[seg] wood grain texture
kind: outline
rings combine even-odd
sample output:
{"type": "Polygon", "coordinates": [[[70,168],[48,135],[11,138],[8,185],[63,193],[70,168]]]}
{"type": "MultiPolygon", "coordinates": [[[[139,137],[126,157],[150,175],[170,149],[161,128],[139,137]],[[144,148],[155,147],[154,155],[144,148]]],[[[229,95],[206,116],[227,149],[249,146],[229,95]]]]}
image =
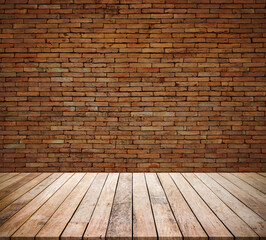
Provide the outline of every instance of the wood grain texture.
{"type": "Polygon", "coordinates": [[[149,196],[147,189],[144,173],[133,173],[133,238],[138,239],[148,239],[153,240],[157,239],[157,235],[150,201],[149,196]]]}
{"type": "Polygon", "coordinates": [[[207,235],[203,229],[192,211],[173,181],[173,180],[168,173],[158,173],[158,176],[164,189],[164,190],[176,219],[180,229],[185,239],[194,239],[196,238],[201,240],[206,239],[208,239],[207,235]]]}
{"type": "Polygon", "coordinates": [[[0,201],[0,211],[4,209],[7,206],[20,197],[25,194],[30,190],[33,188],[45,179],[51,175],[51,173],[42,173],[42,174],[25,184],[20,188],[10,194],[4,198],[0,201]]]}
{"type": "MultiPolygon", "coordinates": [[[[96,173],[87,173],[73,190],[67,197],[63,203],[60,206],[54,213],[49,220],[39,232],[36,236],[35,239],[58,239],[62,233],[65,227],[71,218],[83,197],[93,181],[96,175],[96,173]]],[[[83,173],[77,173],[75,174],[83,176],[83,173]]]]}
{"type": "MultiPolygon", "coordinates": [[[[244,181],[229,173],[220,173],[221,177],[222,176],[241,189],[245,192],[247,192],[247,193],[257,199],[255,200],[261,202],[265,207],[266,205],[266,201],[265,194],[264,194],[244,181]]],[[[266,189],[266,184],[265,187],[266,189]]]]}
{"type": "Polygon", "coordinates": [[[238,216],[221,200],[198,178],[192,173],[186,173],[182,174],[196,191],[212,210],[216,215],[230,231],[235,237],[235,239],[239,240],[247,238],[250,239],[259,239],[259,237],[242,219],[238,216]]]}
{"type": "Polygon", "coordinates": [[[213,192],[226,204],[242,219],[262,238],[262,237],[266,237],[266,222],[259,216],[237,198],[229,192],[205,173],[195,173],[205,184],[207,186],[212,189],[213,192]]]}
{"type": "Polygon", "coordinates": [[[85,174],[85,173],[81,174],[74,174],[67,182],[63,184],[61,188],[44,204],[28,219],[26,223],[22,226],[12,235],[11,239],[13,239],[30,238],[34,239],[36,235],[46,223],[48,220],[54,213],[60,205],[70,193],[73,189],[75,187],[85,174]]]}
{"type": "Polygon", "coordinates": [[[180,173],[172,173],[170,174],[178,188],[179,188],[189,205],[206,232],[211,239],[221,239],[219,238],[228,239],[233,239],[233,237],[229,231],[227,230],[223,224],[200,197],[197,193],[185,179],[180,173]]]}
{"type": "Polygon", "coordinates": [[[2,237],[8,238],[26,221],[38,208],[42,206],[42,204],[46,202],[61,186],[64,183],[74,174],[72,173],[65,173],[61,176],[54,182],[41,193],[36,197],[28,204],[25,206],[8,220],[0,227],[0,237],[4,238],[2,237]]]}
{"type": "Polygon", "coordinates": [[[98,201],[101,192],[105,182],[108,175],[107,173],[98,173],[94,180],[83,199],[72,217],[61,236],[61,239],[65,240],[69,239],[74,240],[82,239],[83,235],[90,220],[93,212],[98,201]]]}
{"type": "Polygon", "coordinates": [[[240,188],[220,175],[215,173],[209,173],[208,175],[210,176],[221,185],[228,191],[240,200],[250,208],[264,219],[266,219],[266,209],[264,203],[257,199],[252,195],[247,192],[244,191],[240,188]]]}
{"type": "Polygon", "coordinates": [[[17,175],[16,175],[13,177],[7,180],[0,184],[0,189],[1,193],[3,191],[10,186],[15,184],[22,180],[23,178],[31,174],[27,173],[21,173],[17,175]]]}
{"type": "Polygon", "coordinates": [[[7,178],[2,183],[4,187],[0,191],[0,195],[9,194],[0,201],[0,240],[72,240],[95,239],[121,240],[138,239],[154,239],[174,240],[178,239],[191,240],[200,239],[223,240],[234,239],[238,240],[255,239],[266,239],[266,221],[258,214],[266,210],[265,194],[253,185],[260,183],[261,188],[265,189],[264,181],[265,177],[260,173],[248,174],[226,173],[105,173],[20,173],[16,174],[0,174],[0,178],[7,178]]]}
{"type": "Polygon", "coordinates": [[[27,204],[31,201],[46,188],[62,175],[62,173],[54,173],[54,174],[50,176],[36,186],[32,189],[20,197],[15,201],[10,204],[11,199],[6,199],[9,201],[4,201],[5,199],[3,199],[0,203],[0,208],[3,209],[0,214],[0,226],[6,221],[10,218],[27,204]]]}
{"type": "Polygon", "coordinates": [[[6,197],[10,194],[12,193],[22,186],[26,185],[29,181],[35,178],[41,174],[39,173],[32,173],[30,174],[29,174],[25,176],[18,181],[11,185],[6,187],[0,191],[0,200],[6,197]]]}
{"type": "Polygon", "coordinates": [[[152,208],[153,213],[155,221],[157,231],[158,235],[159,238],[172,240],[177,239],[182,239],[182,235],[179,229],[174,216],[169,205],[163,189],[160,183],[156,174],[157,173],[145,173],[146,180],[152,208]]]}
{"type": "Polygon", "coordinates": [[[254,178],[243,173],[233,173],[233,175],[237,177],[251,185],[253,187],[257,189],[263,193],[266,194],[266,183],[261,182],[254,178]]]}
{"type": "Polygon", "coordinates": [[[257,180],[258,181],[259,181],[266,185],[266,178],[260,174],[256,173],[245,173],[246,175],[251,177],[257,180]]]}
{"type": "Polygon", "coordinates": [[[112,210],[106,235],[107,239],[119,239],[123,240],[132,239],[133,232],[132,225],[132,191],[133,177],[132,173],[120,173],[119,179],[113,205],[112,210]]]}
{"type": "Polygon", "coordinates": [[[1,183],[19,174],[20,173],[7,173],[3,175],[0,177],[0,183],[1,183]]]}
{"type": "Polygon", "coordinates": [[[84,239],[94,239],[105,238],[109,221],[111,211],[113,203],[115,193],[118,179],[119,175],[118,173],[110,173],[106,181],[100,197],[97,204],[88,226],[84,234],[84,239]]]}

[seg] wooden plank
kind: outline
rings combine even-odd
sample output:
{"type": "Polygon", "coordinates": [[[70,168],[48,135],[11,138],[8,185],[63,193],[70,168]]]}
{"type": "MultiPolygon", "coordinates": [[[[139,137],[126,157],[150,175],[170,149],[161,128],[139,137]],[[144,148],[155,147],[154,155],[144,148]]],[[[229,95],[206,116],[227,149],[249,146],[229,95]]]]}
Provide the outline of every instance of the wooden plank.
{"type": "Polygon", "coordinates": [[[1,177],[0,179],[0,183],[2,183],[11,178],[19,174],[20,173],[7,173],[7,174],[1,177]]]}
{"type": "Polygon", "coordinates": [[[148,193],[144,175],[143,173],[133,173],[133,238],[140,239],[157,239],[157,235],[152,211],[148,193]]]}
{"type": "Polygon", "coordinates": [[[244,181],[238,178],[230,173],[220,173],[221,177],[222,176],[241,189],[246,192],[250,195],[257,199],[256,200],[261,202],[265,207],[266,205],[266,198],[265,194],[264,194],[258,190],[254,188],[250,185],[244,181]]]}
{"type": "Polygon", "coordinates": [[[228,191],[249,207],[255,212],[259,215],[264,219],[265,219],[266,215],[266,209],[264,204],[255,198],[251,195],[241,189],[226,179],[220,175],[216,173],[209,173],[208,175],[221,185],[228,191]]]}
{"type": "Polygon", "coordinates": [[[2,173],[0,177],[0,183],[1,183],[3,178],[9,174],[10,173],[2,173]]]}
{"type": "MultiPolygon", "coordinates": [[[[57,173],[52,176],[51,177],[51,173],[44,173],[39,176],[23,186],[23,187],[17,190],[13,193],[9,195],[5,198],[0,201],[0,226],[2,221],[2,216],[5,215],[2,210],[5,208],[14,201],[15,201],[13,205],[9,208],[17,211],[20,209],[17,207],[22,206],[22,207],[34,197],[44,188],[53,181],[61,175],[57,173]],[[45,181],[43,180],[46,179],[45,181]],[[24,196],[22,195],[25,194],[24,196]]],[[[6,209],[5,212],[7,212],[6,209]]]]}
{"type": "Polygon", "coordinates": [[[84,239],[94,239],[105,238],[109,221],[112,206],[116,188],[118,180],[119,174],[117,173],[110,173],[106,181],[100,197],[97,204],[95,209],[88,226],[84,234],[84,239]]]}
{"type": "Polygon", "coordinates": [[[248,176],[249,176],[266,185],[266,178],[263,176],[257,173],[252,173],[254,172],[250,173],[244,173],[248,176]]]}
{"type": "Polygon", "coordinates": [[[39,184],[24,195],[19,198],[15,201],[10,204],[11,199],[6,199],[8,201],[4,201],[5,199],[3,199],[0,203],[0,208],[3,209],[0,213],[0,226],[28,203],[42,191],[53,182],[60,176],[63,175],[60,173],[55,173],[43,181],[39,183],[39,184]]]}
{"type": "Polygon", "coordinates": [[[25,222],[28,218],[48,200],[62,185],[65,182],[74,174],[72,173],[65,173],[61,176],[37,196],[30,202],[19,211],[3,224],[0,228],[0,238],[3,240],[5,239],[8,240],[11,235],[25,222]]]}
{"type": "Polygon", "coordinates": [[[65,183],[62,186],[55,194],[32,215],[12,236],[11,239],[31,238],[33,239],[40,230],[60,205],[84,176],[86,174],[84,173],[76,173],[65,183]]]}
{"type": "Polygon", "coordinates": [[[192,173],[184,173],[182,174],[197,192],[201,197],[218,217],[230,231],[234,236],[236,240],[245,238],[252,239],[259,239],[259,237],[242,219],[231,210],[228,206],[213,193],[210,188],[209,188],[197,177],[192,173]]]}
{"type": "Polygon", "coordinates": [[[180,229],[185,239],[208,239],[208,238],[205,232],[199,223],[185,200],[173,181],[173,180],[168,173],[158,173],[158,176],[164,189],[164,190],[176,219],[180,229]]]}
{"type": "Polygon", "coordinates": [[[257,173],[263,176],[266,177],[266,173],[264,172],[259,172],[257,173]]]}
{"type": "Polygon", "coordinates": [[[266,194],[266,184],[261,182],[256,179],[254,179],[254,178],[243,173],[233,173],[233,175],[237,177],[251,185],[253,187],[257,189],[265,194],[266,194]]]}
{"type": "Polygon", "coordinates": [[[4,190],[7,186],[8,187],[24,178],[26,176],[30,174],[28,173],[21,173],[11,178],[0,184],[0,190],[1,192],[3,188],[4,190]]]}
{"type": "Polygon", "coordinates": [[[1,190],[0,191],[0,200],[4,198],[15,191],[22,186],[23,186],[33,179],[40,175],[42,173],[31,173],[31,174],[24,176],[21,180],[16,182],[9,186],[8,186],[5,188],[1,190]]]}
{"type": "Polygon", "coordinates": [[[223,224],[216,216],[200,197],[197,193],[185,179],[180,173],[171,173],[170,175],[186,200],[199,221],[203,227],[210,238],[211,239],[218,239],[223,238],[224,240],[227,239],[233,239],[233,237],[229,231],[227,230],[223,224]]]}
{"type": "Polygon", "coordinates": [[[61,236],[61,240],[65,240],[69,239],[74,240],[82,239],[82,237],[91,218],[93,212],[97,203],[101,192],[105,182],[108,175],[107,173],[98,173],[86,194],[77,209],[73,216],[69,222],[61,236]]]}
{"type": "Polygon", "coordinates": [[[206,174],[204,173],[195,173],[196,176],[204,182],[204,184],[208,186],[222,201],[226,204],[241,218],[261,237],[266,237],[266,222],[249,208],[235,197],[219,184],[206,174]]]}
{"type": "Polygon", "coordinates": [[[179,229],[176,221],[168,202],[163,189],[160,183],[156,174],[157,173],[145,173],[146,180],[152,208],[153,213],[155,221],[157,231],[158,235],[159,238],[171,240],[178,239],[182,239],[182,235],[179,229]]]}
{"type": "Polygon", "coordinates": [[[132,228],[132,187],[133,187],[132,183],[133,177],[132,173],[121,173],[119,177],[119,181],[117,187],[112,210],[108,227],[106,237],[107,235],[107,239],[132,239],[132,233],[133,235],[132,228]]]}
{"type": "Polygon", "coordinates": [[[60,236],[65,228],[65,227],[74,213],[79,204],[86,193],[96,175],[96,173],[87,173],[84,177],[78,184],[65,200],[55,212],[51,217],[49,220],[39,232],[36,236],[35,239],[39,240],[42,239],[59,239],[60,236]]]}
{"type": "MultiPolygon", "coordinates": [[[[177,183],[184,185],[180,180],[174,181],[171,175],[176,173],[167,174],[161,173],[156,175],[155,173],[137,174],[140,179],[131,180],[128,184],[130,177],[123,177],[133,174],[127,173],[120,174],[113,187],[115,194],[106,209],[109,208],[109,212],[97,210],[98,206],[97,201],[101,199],[106,186],[105,182],[107,173],[93,174],[97,177],[92,179],[90,185],[83,183],[85,189],[74,192],[82,181],[75,185],[71,179],[80,174],[74,174],[72,178],[64,182],[49,196],[39,198],[43,203],[35,202],[37,198],[50,187],[61,174],[48,184],[47,180],[56,174],[43,173],[30,180],[26,181],[33,173],[28,174],[4,188],[0,192],[6,191],[10,188],[15,190],[0,201],[0,240],[12,239],[16,238],[34,240],[36,235],[50,224],[49,231],[54,230],[55,234],[39,236],[37,240],[53,240],[61,238],[68,238],[68,240],[81,240],[87,226],[94,222],[94,226],[103,224],[102,228],[97,235],[83,237],[93,239],[105,238],[110,239],[116,238],[125,239],[139,238],[135,235],[136,225],[136,216],[132,214],[136,209],[134,201],[139,202],[138,213],[146,216],[147,212],[142,201],[133,196],[132,183],[138,191],[143,192],[143,189],[136,187],[135,181],[139,182],[139,186],[143,186],[146,192],[151,214],[151,226],[154,230],[154,235],[138,235],[140,239],[153,239],[162,238],[177,239],[181,236],[173,236],[164,228],[174,226],[173,220],[178,224],[185,239],[195,237],[184,232],[190,233],[196,230],[187,228],[194,228],[193,219],[197,222],[202,234],[198,239],[207,239],[200,222],[204,227],[198,213],[202,212],[201,204],[191,204],[188,200],[187,196],[177,183]],[[183,214],[182,203],[189,209],[192,220],[183,214]],[[101,183],[96,184],[98,177],[104,175],[101,183]],[[12,231],[8,232],[3,226],[8,226],[12,231]],[[21,185],[22,180],[25,184],[16,189],[16,186],[21,185]],[[100,214],[95,214],[96,210],[100,214]],[[46,180],[46,186],[43,185],[46,180]],[[184,225],[189,222],[190,225],[184,225]],[[187,218],[187,222],[183,219],[187,218]]],[[[194,174],[181,174],[181,176],[191,189],[184,187],[189,193],[192,189],[211,211],[216,218],[221,220],[231,233],[238,239],[255,239],[259,236],[266,239],[266,223],[260,216],[249,207],[239,199],[221,184],[207,174],[194,174]]],[[[260,191],[255,189],[255,183],[259,183],[265,188],[261,180],[264,176],[259,174],[255,174],[256,179],[242,172],[243,179],[238,177],[238,173],[230,174],[221,173],[217,175],[229,183],[244,193],[246,198],[255,202],[261,206],[261,211],[265,210],[265,195],[260,191]],[[252,180],[250,185],[244,178],[252,180]]],[[[144,230],[152,232],[144,219],[139,225],[140,233],[144,230]]],[[[213,235],[209,239],[219,239],[222,237],[213,235]]],[[[189,197],[198,203],[198,198],[189,197]]],[[[231,239],[227,235],[224,239],[231,239]]],[[[91,227],[91,231],[96,230],[91,227]]],[[[3,177],[8,176],[6,173],[3,177]]]]}

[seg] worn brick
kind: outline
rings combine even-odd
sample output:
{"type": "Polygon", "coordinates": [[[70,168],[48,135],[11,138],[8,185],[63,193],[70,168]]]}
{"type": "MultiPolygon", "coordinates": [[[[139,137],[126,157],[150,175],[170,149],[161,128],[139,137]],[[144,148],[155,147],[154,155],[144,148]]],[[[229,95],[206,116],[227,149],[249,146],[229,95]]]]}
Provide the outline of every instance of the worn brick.
{"type": "Polygon", "coordinates": [[[1,84],[1,133],[3,163],[0,168],[9,171],[108,171],[128,172],[139,171],[220,171],[261,171],[265,157],[265,87],[265,5],[262,0],[248,0],[244,3],[240,0],[184,0],[180,1],[166,0],[104,0],[100,1],[78,0],[69,1],[31,0],[13,0],[8,4],[1,4],[0,50],[1,84]]]}

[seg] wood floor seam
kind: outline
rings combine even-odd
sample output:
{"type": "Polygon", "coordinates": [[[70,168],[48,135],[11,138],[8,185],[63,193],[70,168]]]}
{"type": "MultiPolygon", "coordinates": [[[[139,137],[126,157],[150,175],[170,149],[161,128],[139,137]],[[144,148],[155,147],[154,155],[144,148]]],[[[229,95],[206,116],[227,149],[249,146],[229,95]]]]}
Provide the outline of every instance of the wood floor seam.
{"type": "Polygon", "coordinates": [[[260,172],[242,173],[154,173],[147,173],[4,173],[0,175],[0,218],[0,240],[70,240],[119,239],[123,240],[132,239],[150,240],[165,239],[169,240],[186,239],[240,240],[247,239],[266,239],[266,174],[260,172]]]}

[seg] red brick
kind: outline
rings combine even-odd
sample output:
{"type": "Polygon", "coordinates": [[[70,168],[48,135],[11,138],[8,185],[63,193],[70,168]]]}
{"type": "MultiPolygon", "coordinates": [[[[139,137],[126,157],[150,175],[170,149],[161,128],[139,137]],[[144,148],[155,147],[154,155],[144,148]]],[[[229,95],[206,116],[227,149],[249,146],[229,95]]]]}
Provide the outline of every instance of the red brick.
{"type": "Polygon", "coordinates": [[[161,0],[115,0],[90,3],[86,0],[75,0],[72,5],[66,0],[57,1],[52,5],[49,0],[9,1],[14,4],[1,4],[2,31],[0,35],[1,43],[1,76],[2,84],[1,123],[4,146],[2,151],[6,164],[4,169],[8,171],[189,171],[263,171],[261,160],[265,153],[263,142],[265,135],[265,36],[263,29],[265,5],[262,0],[242,2],[238,0],[167,1],[161,0]]]}

